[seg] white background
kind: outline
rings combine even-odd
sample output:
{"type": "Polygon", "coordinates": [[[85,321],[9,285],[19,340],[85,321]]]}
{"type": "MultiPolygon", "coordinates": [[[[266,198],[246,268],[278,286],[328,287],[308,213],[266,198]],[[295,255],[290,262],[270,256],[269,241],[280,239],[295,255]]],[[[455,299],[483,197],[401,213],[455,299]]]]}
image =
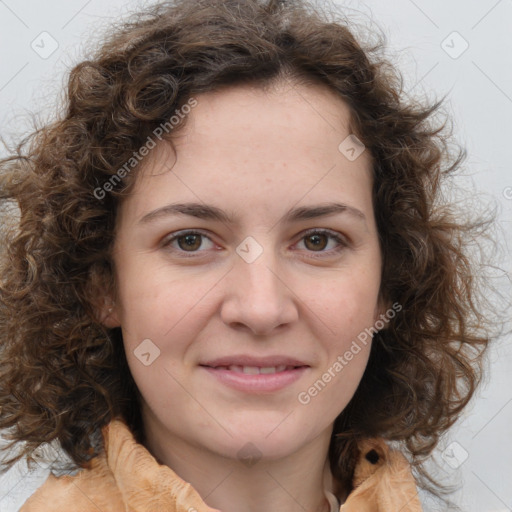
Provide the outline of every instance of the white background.
{"type": "MultiPolygon", "coordinates": [[[[383,29],[388,39],[389,55],[402,71],[405,79],[405,90],[421,96],[426,93],[431,97],[449,93],[447,106],[454,120],[457,140],[467,147],[469,154],[465,164],[467,172],[484,201],[497,202],[499,206],[501,271],[496,272],[496,278],[505,293],[510,297],[512,228],[512,187],[511,157],[512,79],[512,0],[394,0],[393,5],[383,1],[337,1],[347,8],[348,15],[369,26],[374,22],[383,29]]],[[[10,142],[30,130],[28,112],[49,113],[65,82],[65,72],[80,59],[85,43],[92,42],[109,18],[117,18],[136,8],[142,2],[114,0],[0,0],[0,134],[10,142]],[[48,32],[59,46],[49,57],[43,58],[30,45],[39,45],[39,53],[51,50],[51,40],[41,32],[48,32]]],[[[438,473],[445,482],[458,483],[461,487],[454,498],[464,512],[512,511],[512,340],[509,336],[495,344],[490,354],[488,376],[478,395],[459,423],[442,442],[438,455],[439,466],[438,473]],[[442,456],[441,451],[449,446],[449,450],[442,456]]],[[[0,478],[0,511],[15,511],[47,476],[43,468],[30,475],[19,466],[0,478]]],[[[425,510],[441,510],[433,503],[423,497],[425,510]]]]}

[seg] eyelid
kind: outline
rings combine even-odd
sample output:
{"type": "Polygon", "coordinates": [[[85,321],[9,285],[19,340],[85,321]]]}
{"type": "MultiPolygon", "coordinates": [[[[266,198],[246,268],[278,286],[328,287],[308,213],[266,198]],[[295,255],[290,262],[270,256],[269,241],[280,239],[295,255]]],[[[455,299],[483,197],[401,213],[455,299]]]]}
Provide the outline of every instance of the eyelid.
{"type": "Polygon", "coordinates": [[[324,228],[311,228],[304,231],[299,234],[299,238],[298,243],[308,236],[315,234],[327,235],[329,237],[335,240],[339,245],[334,249],[327,251],[307,251],[309,256],[309,257],[318,258],[335,255],[350,246],[350,242],[348,238],[342,234],[336,231],[330,229],[324,228]]]}
{"type": "MultiPolygon", "coordinates": [[[[298,234],[298,240],[293,244],[295,245],[301,241],[307,236],[315,234],[326,235],[334,240],[339,244],[337,248],[326,251],[306,251],[310,256],[318,258],[336,254],[350,245],[350,241],[345,236],[338,232],[327,228],[310,228],[298,234]]],[[[185,257],[198,257],[197,255],[207,251],[186,251],[178,249],[170,248],[170,244],[177,239],[189,235],[199,235],[207,239],[214,244],[215,243],[210,236],[200,229],[185,229],[173,233],[162,240],[161,247],[170,251],[179,253],[185,257]]]]}
{"type": "Polygon", "coordinates": [[[170,234],[170,235],[165,237],[160,244],[160,247],[167,250],[180,253],[185,255],[185,257],[193,257],[194,254],[199,254],[206,251],[186,251],[170,247],[171,243],[179,238],[184,237],[188,235],[199,235],[207,239],[215,244],[211,237],[202,230],[200,229],[185,229],[170,234]]]}

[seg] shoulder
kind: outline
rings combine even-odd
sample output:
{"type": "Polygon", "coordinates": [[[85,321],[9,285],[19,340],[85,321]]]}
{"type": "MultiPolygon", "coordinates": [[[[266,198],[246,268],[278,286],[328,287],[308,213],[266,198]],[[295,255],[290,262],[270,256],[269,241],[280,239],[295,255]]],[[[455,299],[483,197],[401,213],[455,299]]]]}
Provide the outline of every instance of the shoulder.
{"type": "Polygon", "coordinates": [[[51,474],[47,479],[25,503],[19,512],[49,512],[67,510],[72,510],[76,512],[89,512],[93,511],[110,512],[117,512],[124,509],[124,504],[119,490],[113,475],[106,463],[104,456],[94,458],[89,469],[85,469],[72,476],[67,475],[58,477],[51,474]]]}

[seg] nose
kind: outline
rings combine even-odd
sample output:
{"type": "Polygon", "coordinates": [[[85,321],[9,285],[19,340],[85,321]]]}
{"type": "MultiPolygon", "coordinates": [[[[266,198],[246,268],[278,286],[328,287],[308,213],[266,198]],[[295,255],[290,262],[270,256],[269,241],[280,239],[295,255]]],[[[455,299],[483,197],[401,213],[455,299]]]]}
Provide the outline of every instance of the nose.
{"type": "Polygon", "coordinates": [[[276,264],[273,257],[264,257],[265,253],[271,251],[266,251],[254,262],[248,263],[241,258],[237,259],[232,270],[226,277],[225,295],[221,309],[221,317],[224,323],[235,329],[249,331],[253,334],[261,336],[269,334],[277,328],[290,324],[298,319],[297,299],[289,283],[286,283],[285,277],[276,264]]]}

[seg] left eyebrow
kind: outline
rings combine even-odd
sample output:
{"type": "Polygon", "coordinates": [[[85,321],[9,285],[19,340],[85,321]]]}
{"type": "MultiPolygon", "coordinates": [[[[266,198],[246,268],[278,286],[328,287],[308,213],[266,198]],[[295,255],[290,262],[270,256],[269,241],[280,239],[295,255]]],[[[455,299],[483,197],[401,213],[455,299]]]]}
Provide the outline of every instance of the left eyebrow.
{"type": "MultiPolygon", "coordinates": [[[[150,212],[143,216],[139,221],[139,223],[145,224],[167,216],[180,215],[185,215],[207,220],[214,220],[233,225],[235,223],[234,216],[229,214],[217,207],[200,203],[178,203],[164,206],[150,212]]],[[[346,213],[366,223],[366,217],[363,212],[351,206],[341,203],[327,203],[327,204],[295,208],[286,213],[280,222],[289,223],[312,219],[340,213],[346,213]]]]}
{"type": "Polygon", "coordinates": [[[341,213],[347,213],[364,222],[366,221],[366,217],[363,212],[351,206],[341,203],[328,203],[328,204],[309,207],[299,207],[291,210],[281,219],[285,222],[293,222],[321,217],[341,213]]]}

